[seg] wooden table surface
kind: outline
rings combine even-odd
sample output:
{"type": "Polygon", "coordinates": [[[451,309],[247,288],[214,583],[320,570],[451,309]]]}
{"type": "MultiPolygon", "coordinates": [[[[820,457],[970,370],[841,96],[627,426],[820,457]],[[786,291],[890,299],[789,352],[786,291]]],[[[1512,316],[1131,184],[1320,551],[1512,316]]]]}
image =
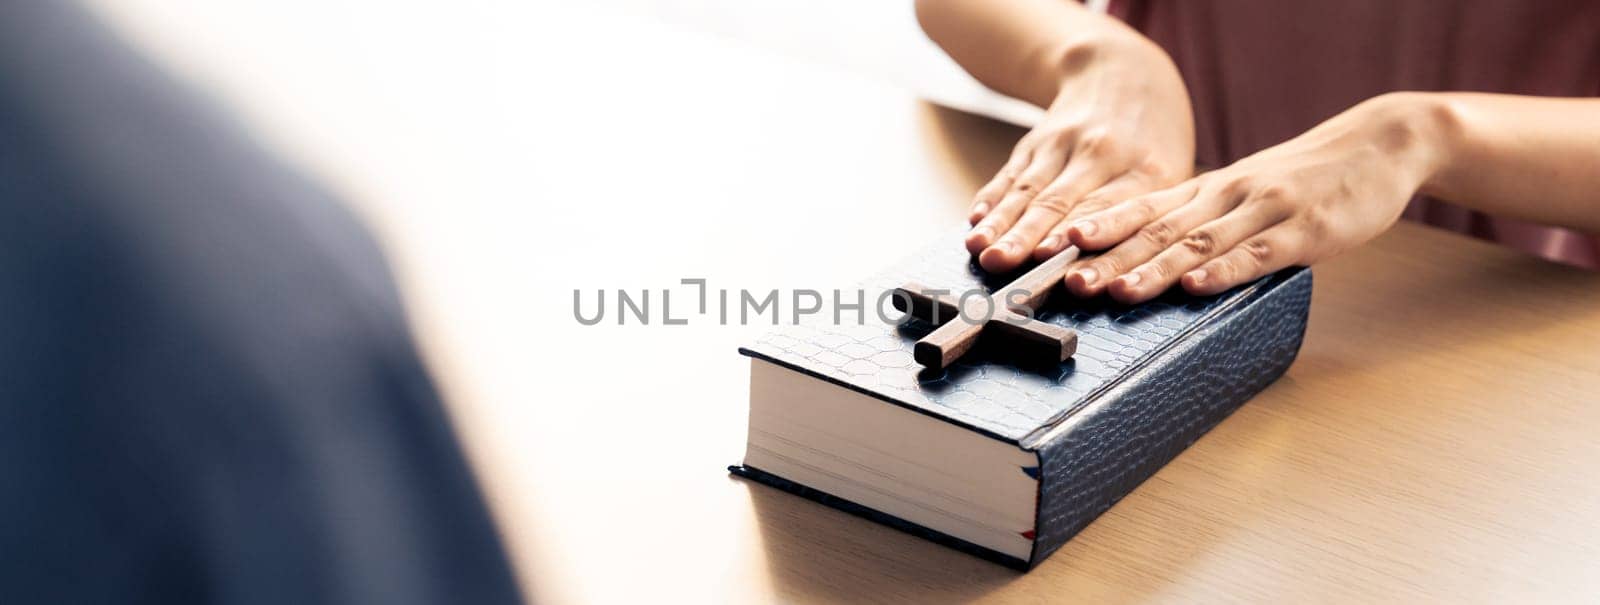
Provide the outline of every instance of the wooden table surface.
{"type": "Polygon", "coordinates": [[[712,289],[844,287],[959,222],[972,190],[999,165],[1021,129],[929,105],[874,79],[612,13],[500,1],[422,8],[373,0],[255,2],[102,0],[91,4],[130,39],[234,108],[263,139],[320,177],[370,218],[389,248],[424,344],[530,596],[552,602],[966,601],[1471,601],[1594,600],[1600,596],[1600,347],[1600,277],[1427,228],[1403,224],[1371,244],[1319,266],[1309,333],[1299,359],[1284,376],[1026,576],[726,474],[743,453],[748,365],[733,347],[760,331],[692,316],[690,326],[579,326],[572,316],[573,289],[675,289],[674,306],[692,299],[681,278],[707,278],[712,289]]]}

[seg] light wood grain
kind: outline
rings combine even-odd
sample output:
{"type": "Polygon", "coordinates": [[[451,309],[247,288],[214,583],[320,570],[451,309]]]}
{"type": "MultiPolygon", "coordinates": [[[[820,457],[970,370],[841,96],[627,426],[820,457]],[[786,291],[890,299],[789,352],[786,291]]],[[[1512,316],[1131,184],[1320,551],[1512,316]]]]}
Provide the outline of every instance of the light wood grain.
{"type": "Polygon", "coordinates": [[[708,278],[711,288],[843,288],[961,221],[971,192],[998,167],[1021,130],[925,104],[865,77],[607,13],[490,1],[447,11],[366,0],[258,2],[103,0],[94,4],[121,32],[237,109],[246,123],[354,203],[380,230],[415,314],[416,325],[530,596],[551,602],[817,602],[1468,601],[1593,600],[1600,595],[1600,497],[1600,277],[1425,228],[1403,224],[1373,243],[1319,266],[1309,335],[1299,360],[1286,375],[1026,576],[723,473],[743,450],[747,363],[732,350],[762,327],[724,327],[696,316],[689,326],[579,325],[571,314],[573,289],[674,289],[674,309],[692,307],[679,278],[708,278]]]}

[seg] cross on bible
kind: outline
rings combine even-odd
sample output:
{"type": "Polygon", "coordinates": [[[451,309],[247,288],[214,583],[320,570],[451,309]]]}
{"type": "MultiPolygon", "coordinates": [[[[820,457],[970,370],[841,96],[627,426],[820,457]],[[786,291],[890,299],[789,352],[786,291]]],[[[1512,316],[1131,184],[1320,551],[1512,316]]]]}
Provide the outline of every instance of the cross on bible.
{"type": "Polygon", "coordinates": [[[1077,247],[1069,247],[989,295],[963,294],[958,298],[916,283],[908,283],[897,289],[892,304],[900,311],[927,322],[941,325],[918,341],[913,348],[913,357],[920,364],[931,369],[943,369],[970,350],[980,339],[1020,361],[1038,364],[1063,362],[1075,353],[1078,337],[1075,331],[1035,319],[1031,316],[1061,284],[1067,266],[1079,256],[1077,247]]]}

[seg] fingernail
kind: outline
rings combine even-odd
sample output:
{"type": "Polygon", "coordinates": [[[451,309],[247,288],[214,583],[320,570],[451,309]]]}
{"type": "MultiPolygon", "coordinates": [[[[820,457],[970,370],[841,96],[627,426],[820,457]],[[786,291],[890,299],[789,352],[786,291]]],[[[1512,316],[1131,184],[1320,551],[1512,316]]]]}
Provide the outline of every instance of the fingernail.
{"type": "Polygon", "coordinates": [[[1059,237],[1052,235],[1047,237],[1042,241],[1040,243],[1038,247],[1048,250],[1053,250],[1059,241],[1059,237]]]}
{"type": "Polygon", "coordinates": [[[1094,268],[1085,267],[1077,270],[1076,273],[1078,275],[1085,285],[1090,286],[1094,285],[1098,279],[1098,273],[1094,268]]]}
{"type": "Polygon", "coordinates": [[[1003,240],[996,244],[996,247],[1005,253],[1010,254],[1016,252],[1019,247],[1016,243],[1010,240],[1003,240]]]}
{"type": "Polygon", "coordinates": [[[1080,221],[1073,224],[1073,228],[1077,230],[1082,236],[1091,236],[1096,232],[1097,228],[1096,224],[1091,221],[1080,221]]]}
{"type": "Polygon", "coordinates": [[[1208,275],[1207,271],[1203,269],[1197,269],[1188,273],[1188,276],[1192,283],[1198,284],[1203,283],[1206,279],[1208,275]]]}
{"type": "Polygon", "coordinates": [[[1137,285],[1141,281],[1142,277],[1140,273],[1136,272],[1132,272],[1124,275],[1120,278],[1126,287],[1132,287],[1137,285]]]}
{"type": "Polygon", "coordinates": [[[989,209],[989,204],[986,202],[981,202],[974,206],[971,213],[976,214],[982,214],[986,213],[989,209]]]}

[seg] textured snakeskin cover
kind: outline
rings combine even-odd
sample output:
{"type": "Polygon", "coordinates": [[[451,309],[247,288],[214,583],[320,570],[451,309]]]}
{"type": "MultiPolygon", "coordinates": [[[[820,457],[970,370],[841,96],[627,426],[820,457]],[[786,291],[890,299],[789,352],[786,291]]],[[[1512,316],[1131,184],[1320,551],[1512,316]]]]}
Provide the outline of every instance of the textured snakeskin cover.
{"type": "Polygon", "coordinates": [[[1038,452],[1041,460],[1039,511],[1034,553],[1027,566],[1035,565],[1233,410],[1284,372],[1299,349],[1310,304],[1311,276],[1308,269],[1290,269],[1215,297],[1192,297],[1177,291],[1142,305],[1120,305],[1103,298],[1085,301],[1066,296],[1053,297],[1038,318],[1079,331],[1079,347],[1073,359],[1050,368],[1021,368],[975,351],[944,371],[929,376],[912,358],[912,344],[932,327],[915,322],[899,327],[884,324],[871,314],[872,295],[910,281],[958,292],[973,288],[993,289],[1015,276],[987,276],[972,263],[958,236],[945,239],[867,282],[869,317],[859,325],[851,314],[836,324],[831,316],[769,332],[743,352],[1038,452]]]}
{"type": "Polygon", "coordinates": [[[1293,269],[1268,278],[1248,300],[1242,301],[1125,376],[1093,402],[1039,436],[1041,477],[1035,540],[1030,566],[1038,563],[1228,415],[1284,373],[1295,358],[1303,339],[1312,291],[1312,278],[1309,269],[1293,269]]]}

